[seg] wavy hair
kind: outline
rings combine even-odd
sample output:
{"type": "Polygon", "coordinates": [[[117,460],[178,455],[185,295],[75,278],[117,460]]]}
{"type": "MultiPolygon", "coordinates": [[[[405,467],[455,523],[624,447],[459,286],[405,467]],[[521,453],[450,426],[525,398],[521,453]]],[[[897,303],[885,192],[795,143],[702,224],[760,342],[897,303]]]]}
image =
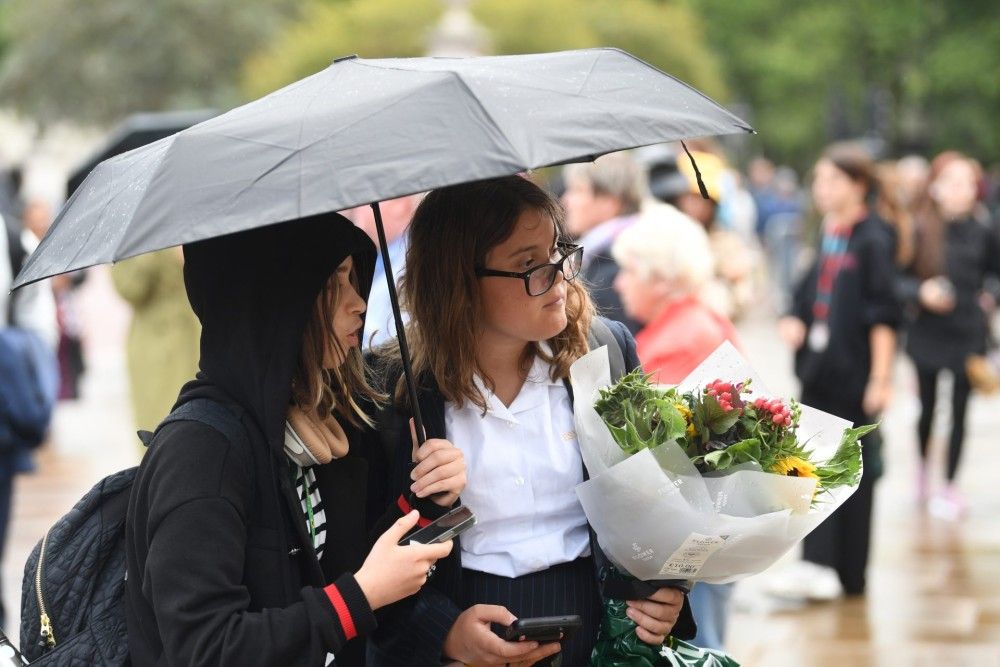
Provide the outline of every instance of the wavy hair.
{"type": "MultiPolygon", "coordinates": [[[[292,399],[296,406],[305,411],[315,410],[318,415],[339,414],[356,427],[362,424],[373,425],[373,421],[358,402],[359,397],[377,406],[387,397],[372,388],[361,351],[357,348],[344,348],[334,334],[334,317],[340,302],[340,286],[335,273],[328,281],[315,301],[303,335],[303,342],[292,384],[292,399]],[[324,360],[330,346],[343,362],[331,370],[324,367],[324,360]]],[[[358,290],[357,273],[352,269],[350,276],[351,283],[358,290]]]]}
{"type": "MultiPolygon", "coordinates": [[[[417,208],[409,229],[410,238],[406,259],[406,270],[400,286],[403,303],[411,318],[406,330],[415,377],[431,374],[445,398],[459,406],[468,401],[486,411],[486,400],[473,381],[477,374],[491,391],[496,386],[477,360],[478,332],[485,315],[475,268],[484,264],[488,252],[511,236],[522,213],[533,208],[553,221],[557,241],[565,238],[564,211],[556,199],[525,177],[509,176],[442,188],[429,193],[417,208]]],[[[549,341],[551,356],[536,342],[527,346],[522,362],[526,371],[536,356],[551,364],[552,379],[567,378],[570,365],[588,351],[587,334],[595,311],[588,292],[579,280],[567,283],[567,326],[549,341]]],[[[405,404],[408,400],[404,379],[400,378],[395,389],[396,400],[405,404]]],[[[398,355],[398,347],[390,346],[386,352],[398,355]]]]}

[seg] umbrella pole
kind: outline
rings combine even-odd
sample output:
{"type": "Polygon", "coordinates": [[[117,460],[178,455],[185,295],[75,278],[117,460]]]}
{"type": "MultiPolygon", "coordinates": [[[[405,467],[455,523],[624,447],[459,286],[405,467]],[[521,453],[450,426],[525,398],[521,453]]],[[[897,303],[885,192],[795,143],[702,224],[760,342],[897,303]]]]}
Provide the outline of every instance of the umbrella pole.
{"type": "Polygon", "coordinates": [[[403,366],[418,444],[422,444],[427,440],[417,396],[416,385],[412,369],[395,283],[395,279],[389,255],[379,203],[375,202],[371,204],[374,215],[379,244],[382,255],[387,284],[396,330],[396,334],[400,349],[400,353],[403,366]]]}

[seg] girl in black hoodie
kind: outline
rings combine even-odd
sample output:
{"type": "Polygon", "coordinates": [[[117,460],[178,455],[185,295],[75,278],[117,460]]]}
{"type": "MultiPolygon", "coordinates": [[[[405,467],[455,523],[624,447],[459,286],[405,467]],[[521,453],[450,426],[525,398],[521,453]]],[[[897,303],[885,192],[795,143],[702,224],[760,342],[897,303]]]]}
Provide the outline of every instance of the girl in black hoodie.
{"type": "MultiPolygon", "coordinates": [[[[191,304],[202,323],[200,372],[182,388],[175,410],[196,399],[209,399],[238,417],[245,437],[231,439],[200,421],[171,421],[158,429],[138,473],[128,505],[126,605],[130,654],[135,665],[327,665],[361,665],[365,657],[362,637],[376,626],[374,610],[416,592],[425,582],[430,565],[450,551],[451,544],[398,547],[397,542],[418,520],[417,513],[392,510],[378,518],[369,508],[383,508],[381,480],[384,458],[364,409],[375,396],[364,381],[364,368],[357,347],[375,250],[366,236],[340,215],[328,214],[186,245],[185,282],[191,304]],[[372,548],[369,538],[388,527],[372,548]]],[[[439,441],[436,450],[455,449],[439,441]]],[[[460,456],[447,457],[453,469],[460,456]]]]}

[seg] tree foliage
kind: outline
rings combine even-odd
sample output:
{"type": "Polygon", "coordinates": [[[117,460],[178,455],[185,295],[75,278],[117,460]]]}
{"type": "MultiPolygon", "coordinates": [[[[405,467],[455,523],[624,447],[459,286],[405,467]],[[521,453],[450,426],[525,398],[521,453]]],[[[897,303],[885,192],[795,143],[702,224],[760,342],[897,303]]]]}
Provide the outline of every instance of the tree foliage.
{"type": "Polygon", "coordinates": [[[43,122],[60,119],[104,123],[114,122],[129,112],[200,106],[227,107],[235,100],[237,75],[245,58],[262,44],[295,6],[294,0],[91,0],[83,4],[72,0],[10,0],[4,8],[2,28],[6,45],[0,79],[0,94],[5,103],[43,122]]]}
{"type": "Polygon", "coordinates": [[[474,15],[491,35],[494,53],[505,54],[527,53],[604,46],[622,48],[722,101],[727,97],[722,68],[714,52],[709,48],[705,38],[705,24],[697,14],[686,7],[647,0],[479,0],[470,7],[474,15]]]}
{"type": "Polygon", "coordinates": [[[337,57],[354,53],[366,58],[420,56],[426,52],[429,33],[445,9],[441,0],[408,0],[403,8],[397,0],[314,0],[305,7],[298,19],[285,27],[266,48],[261,49],[249,59],[242,73],[242,90],[247,97],[257,97],[325,68],[337,57]]]}
{"type": "MultiPolygon", "coordinates": [[[[713,95],[726,95],[719,63],[704,41],[702,25],[697,16],[684,7],[660,5],[650,0],[476,0],[469,9],[489,37],[489,52],[497,54],[529,53],[601,46],[621,47],[713,95]]],[[[445,10],[442,0],[408,0],[404,11],[396,0],[314,0],[298,21],[286,28],[268,48],[251,58],[244,72],[244,91],[255,97],[323,68],[337,55],[356,53],[365,57],[412,56],[425,54],[431,31],[445,10]]]]}
{"type": "Polygon", "coordinates": [[[727,0],[688,0],[686,5],[706,18],[708,40],[721,58],[731,90],[753,110],[751,118],[767,151],[780,159],[801,165],[812,160],[824,144],[832,140],[869,135],[885,141],[888,154],[915,150],[927,153],[954,147],[989,160],[1000,158],[996,117],[1000,111],[1000,88],[996,84],[996,73],[1000,67],[1000,27],[994,3],[984,0],[898,0],[875,3],[864,0],[843,0],[834,4],[796,0],[758,0],[734,3],[727,0]]]}

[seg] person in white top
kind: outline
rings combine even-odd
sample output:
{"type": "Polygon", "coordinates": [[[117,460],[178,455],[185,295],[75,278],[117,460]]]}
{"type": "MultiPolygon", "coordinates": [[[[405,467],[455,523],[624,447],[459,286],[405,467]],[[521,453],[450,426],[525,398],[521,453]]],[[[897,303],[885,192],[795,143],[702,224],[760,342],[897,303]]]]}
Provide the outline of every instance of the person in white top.
{"type": "MultiPolygon", "coordinates": [[[[594,309],[587,290],[579,280],[583,248],[565,242],[561,204],[527,178],[512,176],[439,189],[425,196],[412,219],[402,294],[411,317],[406,331],[419,387],[418,402],[429,438],[447,438],[464,453],[467,481],[460,500],[477,514],[478,524],[458,537],[453,555],[439,564],[429,587],[383,622],[372,638],[376,650],[368,656],[378,665],[431,665],[450,660],[476,665],[545,664],[561,649],[558,643],[506,642],[494,633],[490,624],[509,625],[517,618],[573,614],[582,616],[583,628],[561,643],[562,666],[588,665],[603,607],[599,582],[603,562],[574,489],[586,475],[574,429],[572,397],[566,381],[570,364],[586,352],[594,309]]],[[[659,588],[649,599],[629,601],[629,615],[638,625],[639,638],[654,645],[662,643],[686,608],[684,594],[673,588],[659,588]]],[[[419,463],[410,475],[421,482],[395,481],[405,507],[408,493],[425,496],[432,479],[419,463]]],[[[621,323],[605,321],[631,367],[638,365],[632,337],[621,323]]],[[[411,413],[402,380],[390,384],[396,391],[390,418],[403,425],[411,413]]],[[[400,425],[395,470],[406,470],[411,455],[406,428],[400,425]]]]}

